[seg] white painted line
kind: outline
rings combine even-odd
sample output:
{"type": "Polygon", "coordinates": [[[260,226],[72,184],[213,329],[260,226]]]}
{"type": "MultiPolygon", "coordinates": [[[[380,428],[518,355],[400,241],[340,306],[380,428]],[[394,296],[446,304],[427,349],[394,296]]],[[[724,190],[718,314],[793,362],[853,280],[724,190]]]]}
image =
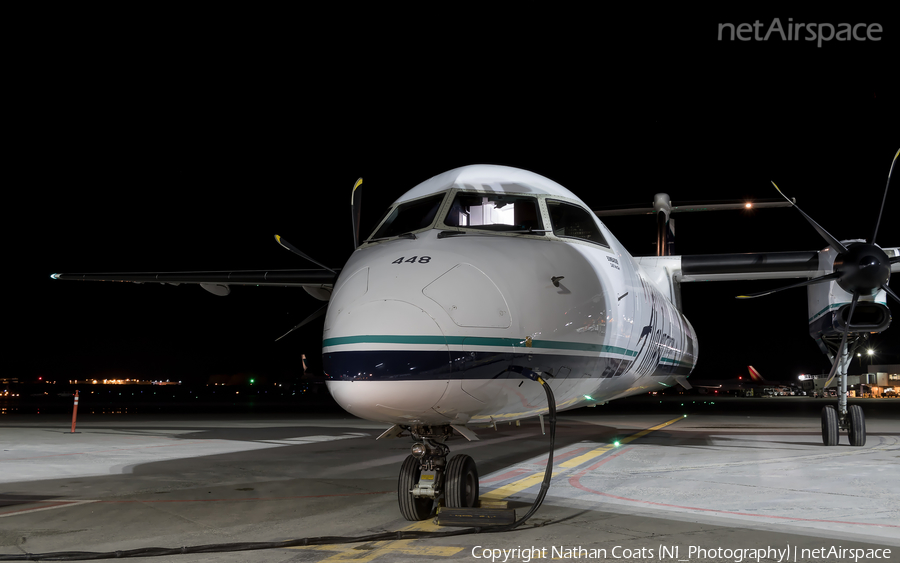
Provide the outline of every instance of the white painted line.
{"type": "Polygon", "coordinates": [[[298,445],[312,443],[324,442],[365,437],[370,436],[370,434],[364,433],[349,433],[344,435],[332,436],[328,436],[324,435],[304,437],[290,438],[282,440],[260,440],[260,442],[271,444],[288,445],[298,445]]]}
{"type": "Polygon", "coordinates": [[[37,512],[51,510],[84,504],[99,502],[96,500],[86,500],[64,501],[48,501],[43,500],[39,501],[32,501],[30,502],[56,503],[52,506],[28,508],[26,509],[15,510],[10,512],[0,512],[0,518],[15,516],[37,512]]]}

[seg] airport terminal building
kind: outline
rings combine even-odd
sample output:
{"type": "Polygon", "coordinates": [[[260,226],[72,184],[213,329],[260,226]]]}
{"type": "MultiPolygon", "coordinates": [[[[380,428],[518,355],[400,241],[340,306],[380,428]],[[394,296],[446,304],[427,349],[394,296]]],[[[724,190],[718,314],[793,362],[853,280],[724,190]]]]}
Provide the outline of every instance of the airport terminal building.
{"type": "MultiPolygon", "coordinates": [[[[865,396],[877,398],[895,398],[900,397],[900,364],[886,364],[882,365],[868,365],[867,372],[859,375],[848,375],[848,388],[854,397],[865,396]]],[[[823,374],[806,381],[814,384],[810,390],[815,392],[818,396],[822,396],[827,378],[827,374],[823,374]]],[[[836,390],[838,381],[836,377],[828,388],[836,390]]]]}

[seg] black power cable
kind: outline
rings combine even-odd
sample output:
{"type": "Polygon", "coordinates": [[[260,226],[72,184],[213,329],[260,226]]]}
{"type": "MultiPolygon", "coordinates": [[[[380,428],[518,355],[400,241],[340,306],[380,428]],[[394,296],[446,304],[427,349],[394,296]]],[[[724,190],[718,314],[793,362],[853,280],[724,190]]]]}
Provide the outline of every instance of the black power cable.
{"type": "Polygon", "coordinates": [[[435,532],[419,531],[397,531],[351,537],[341,536],[324,536],[274,542],[243,542],[189,546],[177,548],[160,548],[156,547],[107,552],[88,552],[72,551],[35,554],[30,553],[9,555],[0,554],[0,561],[78,561],[133,557],[148,557],[200,553],[215,553],[284,548],[304,546],[410,539],[419,539],[456,536],[481,533],[496,533],[510,531],[520,526],[530,518],[541,505],[549,488],[552,475],[556,417],[555,398],[549,385],[536,373],[526,368],[515,366],[510,370],[521,374],[541,384],[547,396],[549,411],[550,450],[546,468],[540,491],[528,512],[512,524],[498,527],[476,527],[435,532]]]}

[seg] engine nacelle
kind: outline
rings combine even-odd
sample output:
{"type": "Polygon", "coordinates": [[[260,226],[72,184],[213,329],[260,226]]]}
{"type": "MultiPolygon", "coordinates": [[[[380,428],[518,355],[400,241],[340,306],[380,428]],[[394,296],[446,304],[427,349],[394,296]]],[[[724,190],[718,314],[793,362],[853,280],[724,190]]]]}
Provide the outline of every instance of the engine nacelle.
{"type": "MultiPolygon", "coordinates": [[[[848,325],[849,310],[853,295],[840,287],[836,281],[807,286],[810,336],[825,350],[822,337],[840,336],[848,325]]],[[[871,333],[884,331],[889,327],[891,320],[891,313],[886,304],[887,294],[882,290],[871,296],[861,295],[854,311],[852,322],[849,326],[849,332],[856,333],[867,332],[871,333]]],[[[825,249],[819,253],[819,269],[826,272],[832,270],[837,253],[832,249],[825,249]]],[[[841,241],[846,244],[857,241],[841,241]]]]}
{"type": "MultiPolygon", "coordinates": [[[[848,317],[852,295],[840,288],[836,282],[829,282],[808,286],[809,324],[810,335],[823,348],[822,337],[840,336],[848,325],[848,317]]],[[[869,333],[882,332],[889,327],[891,320],[891,312],[886,303],[886,293],[880,290],[875,296],[869,297],[861,296],[854,311],[852,322],[849,326],[849,333],[869,333]]]]}

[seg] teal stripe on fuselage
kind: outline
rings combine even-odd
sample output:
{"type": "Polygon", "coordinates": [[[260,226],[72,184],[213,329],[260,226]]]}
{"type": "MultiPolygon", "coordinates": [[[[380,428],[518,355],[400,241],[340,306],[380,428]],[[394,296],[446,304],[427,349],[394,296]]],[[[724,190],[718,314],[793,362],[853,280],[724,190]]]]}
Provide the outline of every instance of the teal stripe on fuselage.
{"type": "Polygon", "coordinates": [[[814,315],[810,317],[808,322],[813,322],[813,321],[831,310],[839,308],[844,305],[850,304],[846,302],[844,303],[837,303],[831,304],[822,309],[814,315]]]}
{"type": "MultiPolygon", "coordinates": [[[[322,342],[324,347],[352,344],[370,343],[389,344],[461,345],[488,346],[526,348],[524,340],[519,339],[492,337],[452,336],[448,337],[416,335],[364,335],[358,336],[327,338],[322,342]]],[[[638,352],[620,347],[587,343],[540,340],[533,340],[531,348],[583,351],[587,352],[619,354],[634,357],[638,352]]]]}

